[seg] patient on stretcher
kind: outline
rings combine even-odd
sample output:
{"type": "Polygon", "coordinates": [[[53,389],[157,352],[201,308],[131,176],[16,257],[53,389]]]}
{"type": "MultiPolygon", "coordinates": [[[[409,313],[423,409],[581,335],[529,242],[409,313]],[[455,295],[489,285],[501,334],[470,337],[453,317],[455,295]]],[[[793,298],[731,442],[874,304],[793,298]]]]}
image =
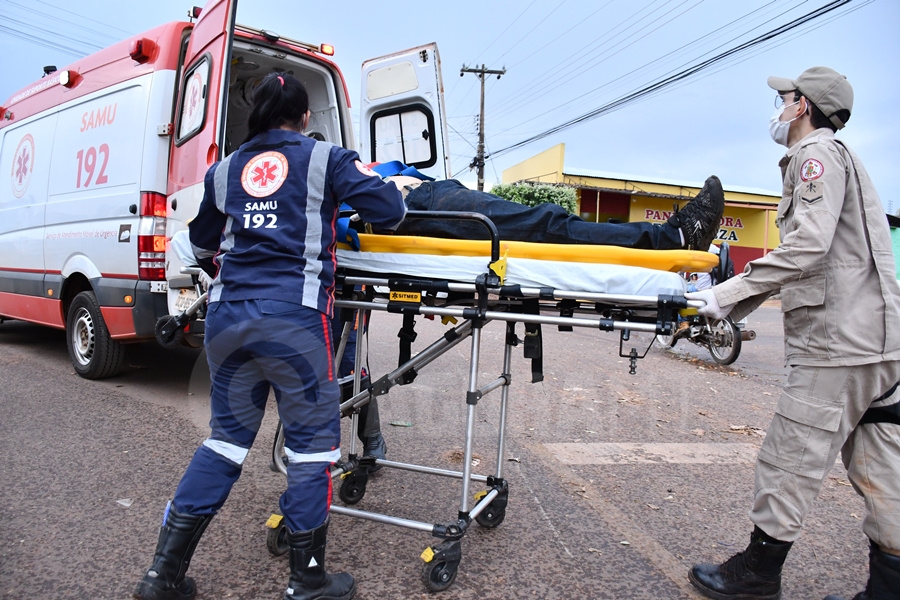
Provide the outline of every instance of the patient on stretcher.
{"type": "MultiPolygon", "coordinates": [[[[414,177],[399,175],[385,178],[396,184],[403,194],[409,210],[434,211],[466,211],[484,214],[495,224],[502,240],[545,243],[606,245],[640,249],[685,249],[706,251],[717,233],[724,208],[724,195],[720,180],[715,176],[709,176],[699,194],[661,226],[646,222],[616,223],[592,223],[570,214],[562,207],[551,204],[529,207],[484,192],[468,189],[456,180],[428,181],[414,177]]],[[[395,234],[459,239],[485,239],[485,230],[479,224],[456,221],[407,219],[397,229],[395,234]]]]}

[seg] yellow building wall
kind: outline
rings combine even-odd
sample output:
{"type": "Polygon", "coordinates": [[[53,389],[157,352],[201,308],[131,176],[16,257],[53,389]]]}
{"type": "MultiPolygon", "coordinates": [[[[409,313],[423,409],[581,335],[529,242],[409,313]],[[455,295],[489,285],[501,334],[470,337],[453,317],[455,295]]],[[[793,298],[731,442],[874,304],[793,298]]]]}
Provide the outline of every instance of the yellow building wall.
{"type": "Polygon", "coordinates": [[[528,181],[546,183],[560,183],[562,179],[565,149],[565,144],[559,144],[503,171],[502,176],[502,184],[513,183],[519,181],[528,181]]]}
{"type": "MultiPolygon", "coordinates": [[[[738,207],[726,206],[720,225],[716,241],[727,241],[730,245],[772,249],[778,245],[778,231],[774,223],[775,211],[738,207]],[[766,220],[769,221],[768,239],[766,239],[766,220]]],[[[673,214],[673,200],[641,196],[632,196],[629,217],[630,222],[645,221],[662,224],[673,214]]],[[[681,201],[678,206],[683,207],[687,201],[681,201]]]]}

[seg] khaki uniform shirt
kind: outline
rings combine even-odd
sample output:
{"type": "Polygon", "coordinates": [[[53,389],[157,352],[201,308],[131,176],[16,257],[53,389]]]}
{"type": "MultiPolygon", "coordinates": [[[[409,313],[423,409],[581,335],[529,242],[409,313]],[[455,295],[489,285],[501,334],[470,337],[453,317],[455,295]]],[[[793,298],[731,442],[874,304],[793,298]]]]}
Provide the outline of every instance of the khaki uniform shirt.
{"type": "Polygon", "coordinates": [[[712,288],[721,307],[737,303],[732,318],[741,318],[755,309],[771,294],[780,290],[784,323],[786,364],[818,366],[858,365],[900,359],[900,287],[896,278],[890,233],[883,206],[859,158],[839,141],[829,129],[823,128],[813,132],[792,147],[780,162],[783,178],[783,196],[776,212],[781,244],[763,257],[749,263],[742,274],[712,288]]]}

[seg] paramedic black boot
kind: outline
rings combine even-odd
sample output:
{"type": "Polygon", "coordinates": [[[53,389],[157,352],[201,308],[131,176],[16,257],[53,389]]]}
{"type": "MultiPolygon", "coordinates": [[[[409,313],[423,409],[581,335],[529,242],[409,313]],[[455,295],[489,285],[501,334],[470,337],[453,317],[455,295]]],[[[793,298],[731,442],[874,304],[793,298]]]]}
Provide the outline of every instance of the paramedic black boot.
{"type": "Polygon", "coordinates": [[[327,530],[329,522],[327,518],[325,522],[317,528],[307,531],[287,532],[287,537],[290,548],[289,556],[291,573],[288,587],[283,600],[349,600],[355,595],[356,587],[354,578],[346,573],[327,574],[325,570],[325,554],[327,530]]]}
{"type": "Polygon", "coordinates": [[[781,570],[793,542],[781,542],[770,537],[757,527],[752,533],[750,543],[746,550],[739,553],[720,565],[708,564],[696,564],[689,572],[689,580],[703,595],[716,600],[779,600],[781,596],[781,570]]]}
{"type": "MultiPolygon", "coordinates": [[[[900,556],[887,553],[881,550],[878,545],[870,541],[869,566],[870,575],[865,590],[855,595],[853,600],[897,600],[900,596],[900,556]]],[[[838,596],[828,595],[824,600],[844,600],[838,596]]]]}
{"type": "Polygon", "coordinates": [[[196,587],[193,579],[185,576],[193,553],[199,540],[212,518],[212,515],[196,516],[181,514],[172,506],[169,510],[161,527],[153,564],[136,587],[132,597],[138,600],[192,600],[196,595],[196,587]]]}
{"type": "Polygon", "coordinates": [[[692,250],[708,251],[710,245],[718,233],[720,223],[724,210],[724,193],[719,177],[712,176],[707,179],[698,195],[668,220],[669,224],[679,228],[684,238],[685,248],[692,250]]]}

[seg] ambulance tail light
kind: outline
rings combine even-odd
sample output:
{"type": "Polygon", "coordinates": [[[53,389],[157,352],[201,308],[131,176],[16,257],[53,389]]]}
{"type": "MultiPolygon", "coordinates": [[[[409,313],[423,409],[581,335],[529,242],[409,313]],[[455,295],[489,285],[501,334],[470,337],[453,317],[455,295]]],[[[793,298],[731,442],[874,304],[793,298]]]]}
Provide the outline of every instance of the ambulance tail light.
{"type": "Polygon", "coordinates": [[[161,217],[165,218],[167,215],[167,199],[165,195],[152,192],[141,192],[141,208],[140,215],[143,217],[161,217]]]}
{"type": "Polygon", "coordinates": [[[319,51],[323,54],[329,56],[333,56],[335,52],[334,46],[332,45],[324,43],[320,45],[319,51]]]}
{"type": "Polygon", "coordinates": [[[140,38],[131,41],[129,49],[129,55],[132,59],[141,64],[145,63],[151,60],[157,48],[157,44],[148,38],[140,38]]]}
{"type": "Polygon", "coordinates": [[[138,228],[138,275],[140,280],[161,281],[165,280],[166,242],[166,216],[167,200],[164,195],[151,192],[142,192],[141,197],[140,221],[138,228]]]}

